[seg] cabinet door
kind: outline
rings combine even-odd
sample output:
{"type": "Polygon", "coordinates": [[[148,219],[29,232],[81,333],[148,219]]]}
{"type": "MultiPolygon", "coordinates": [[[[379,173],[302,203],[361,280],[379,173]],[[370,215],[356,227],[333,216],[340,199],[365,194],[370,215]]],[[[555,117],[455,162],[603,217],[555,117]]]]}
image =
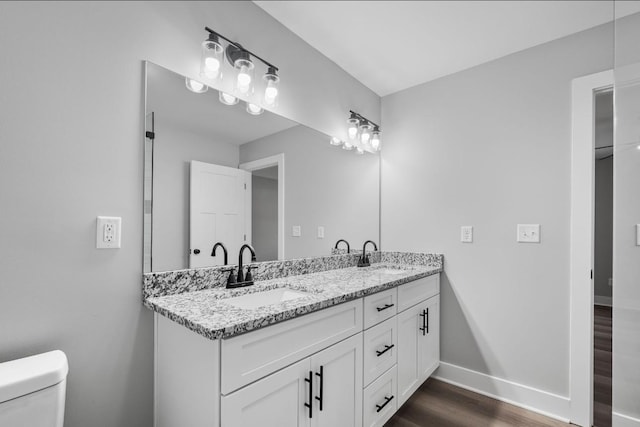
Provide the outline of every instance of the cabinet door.
{"type": "Polygon", "coordinates": [[[397,360],[398,382],[398,406],[399,408],[413,393],[417,389],[421,382],[419,380],[418,350],[423,341],[422,332],[419,328],[422,327],[422,318],[420,315],[423,309],[422,304],[418,304],[398,314],[397,318],[398,338],[397,360]]]}
{"type": "Polygon", "coordinates": [[[316,380],[313,387],[314,397],[314,403],[311,426],[316,427],[343,427],[362,426],[362,390],[363,386],[362,349],[362,334],[358,334],[311,356],[311,364],[316,380]]]}
{"type": "Polygon", "coordinates": [[[309,427],[309,409],[304,405],[311,400],[309,383],[304,380],[313,374],[310,369],[310,359],[307,358],[233,393],[222,397],[221,425],[228,427],[245,427],[249,426],[272,427],[309,427]]]}
{"type": "MultiPolygon", "coordinates": [[[[440,328],[439,315],[439,295],[437,295],[418,305],[421,309],[420,313],[424,313],[424,331],[419,330],[418,363],[419,375],[420,383],[424,382],[433,372],[439,366],[440,350],[439,332],[440,328]]],[[[422,315],[419,320],[423,322],[422,315]]]]}

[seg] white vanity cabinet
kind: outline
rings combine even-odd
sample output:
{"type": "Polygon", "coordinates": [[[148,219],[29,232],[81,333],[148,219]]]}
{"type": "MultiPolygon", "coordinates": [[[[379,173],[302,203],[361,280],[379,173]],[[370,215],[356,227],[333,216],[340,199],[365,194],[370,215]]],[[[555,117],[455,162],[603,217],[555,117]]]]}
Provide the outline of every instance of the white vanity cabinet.
{"type": "Polygon", "coordinates": [[[331,427],[336,426],[353,427],[362,425],[362,341],[361,334],[357,334],[326,349],[226,396],[222,396],[221,409],[222,426],[233,427],[259,426],[264,427],[331,427]]]}
{"type": "Polygon", "coordinates": [[[154,427],[244,427],[249,426],[272,427],[365,427],[382,426],[437,367],[439,362],[439,273],[374,294],[222,340],[209,340],[156,313],[155,328],[154,427]]]}

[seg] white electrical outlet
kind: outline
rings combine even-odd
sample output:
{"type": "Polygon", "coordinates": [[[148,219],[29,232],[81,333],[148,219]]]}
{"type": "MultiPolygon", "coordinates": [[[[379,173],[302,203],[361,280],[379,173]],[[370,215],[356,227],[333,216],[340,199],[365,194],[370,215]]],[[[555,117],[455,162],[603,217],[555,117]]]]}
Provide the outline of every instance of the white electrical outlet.
{"type": "Polygon", "coordinates": [[[96,237],[96,248],[100,249],[105,248],[121,248],[121,217],[109,217],[97,216],[96,237]]]}
{"type": "Polygon", "coordinates": [[[323,226],[318,226],[317,231],[317,237],[318,239],[322,239],[324,238],[325,230],[323,226]]]}
{"type": "Polygon", "coordinates": [[[517,242],[528,243],[540,243],[540,224],[517,224],[517,242]]]}
{"type": "Polygon", "coordinates": [[[297,225],[298,226],[294,225],[293,227],[292,225],[292,236],[295,237],[301,237],[301,226],[297,225]]]}
{"type": "Polygon", "coordinates": [[[466,243],[472,243],[473,241],[473,227],[471,226],[461,226],[461,242],[466,243]]]}

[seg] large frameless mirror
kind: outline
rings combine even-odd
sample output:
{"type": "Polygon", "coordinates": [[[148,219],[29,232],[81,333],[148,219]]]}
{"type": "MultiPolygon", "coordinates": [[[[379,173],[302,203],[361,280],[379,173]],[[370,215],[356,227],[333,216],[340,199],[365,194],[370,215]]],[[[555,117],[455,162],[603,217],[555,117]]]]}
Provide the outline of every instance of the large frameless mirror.
{"type": "Polygon", "coordinates": [[[360,155],[331,145],[329,136],[268,111],[256,115],[246,103],[190,80],[181,75],[146,61],[145,168],[144,273],[219,265],[225,262],[221,248],[212,256],[213,245],[221,241],[228,251],[228,264],[236,264],[239,248],[246,242],[255,248],[258,261],[330,255],[336,240],[346,238],[354,247],[369,239],[379,240],[379,155],[367,153],[360,155]]]}

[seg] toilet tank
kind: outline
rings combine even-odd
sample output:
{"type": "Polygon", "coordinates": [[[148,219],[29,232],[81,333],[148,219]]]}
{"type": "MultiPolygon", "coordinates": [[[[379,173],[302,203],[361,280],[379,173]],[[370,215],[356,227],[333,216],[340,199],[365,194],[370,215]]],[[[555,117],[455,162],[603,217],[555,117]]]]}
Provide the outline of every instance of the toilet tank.
{"type": "Polygon", "coordinates": [[[12,361],[0,363],[0,427],[62,427],[63,425],[68,364],[66,356],[62,351],[57,350],[12,361]]]}

